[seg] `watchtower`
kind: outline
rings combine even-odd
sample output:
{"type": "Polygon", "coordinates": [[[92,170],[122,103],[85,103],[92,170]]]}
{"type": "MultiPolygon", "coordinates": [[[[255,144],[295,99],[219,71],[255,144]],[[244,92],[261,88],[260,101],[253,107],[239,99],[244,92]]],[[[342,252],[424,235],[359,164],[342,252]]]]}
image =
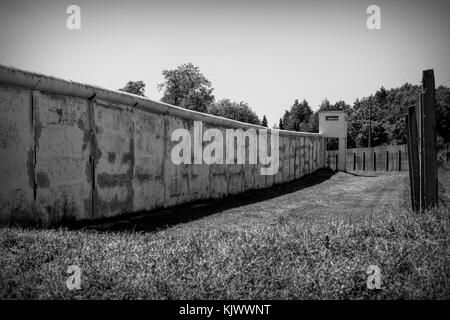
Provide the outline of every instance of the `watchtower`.
{"type": "Polygon", "coordinates": [[[337,166],[338,170],[342,171],[346,171],[346,160],[347,138],[347,117],[345,111],[320,111],[319,114],[319,132],[323,137],[328,138],[338,138],[339,140],[338,162],[337,166]]]}

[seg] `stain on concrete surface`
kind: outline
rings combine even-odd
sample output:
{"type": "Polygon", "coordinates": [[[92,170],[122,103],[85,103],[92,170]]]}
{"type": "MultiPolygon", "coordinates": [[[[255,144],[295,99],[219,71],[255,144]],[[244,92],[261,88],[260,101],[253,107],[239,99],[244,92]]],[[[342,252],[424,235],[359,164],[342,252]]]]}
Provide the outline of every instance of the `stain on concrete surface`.
{"type": "Polygon", "coordinates": [[[82,151],[86,150],[87,147],[90,143],[91,137],[91,133],[88,127],[87,129],[85,123],[82,119],[79,119],[77,123],[78,128],[83,132],[83,144],[82,151]]]}
{"type": "Polygon", "coordinates": [[[142,182],[150,180],[152,180],[152,176],[151,174],[143,173],[136,173],[138,181],[142,182]]]}
{"type": "Polygon", "coordinates": [[[132,191],[128,192],[124,200],[120,200],[117,194],[110,200],[108,201],[103,200],[99,195],[98,190],[94,191],[94,195],[95,211],[94,215],[100,217],[107,217],[119,215],[130,212],[132,212],[133,206],[132,199],[133,201],[133,194],[131,184],[128,184],[126,188],[130,191],[130,187],[132,191]]]}
{"type": "Polygon", "coordinates": [[[108,152],[108,162],[112,164],[114,164],[115,160],[116,160],[116,154],[113,152],[108,152]]]}
{"type": "Polygon", "coordinates": [[[110,188],[118,186],[123,186],[130,183],[131,180],[130,173],[120,174],[111,174],[103,172],[97,175],[97,183],[100,188],[110,188]]]}
{"type": "MultiPolygon", "coordinates": [[[[127,163],[132,162],[133,158],[133,154],[130,152],[131,153],[127,153],[122,156],[122,164],[126,164],[127,163]]],[[[131,143],[130,145],[132,145],[131,143]]]]}
{"type": "Polygon", "coordinates": [[[37,186],[40,188],[48,188],[50,185],[50,181],[46,173],[44,172],[38,172],[36,176],[36,178],[37,186]]]}

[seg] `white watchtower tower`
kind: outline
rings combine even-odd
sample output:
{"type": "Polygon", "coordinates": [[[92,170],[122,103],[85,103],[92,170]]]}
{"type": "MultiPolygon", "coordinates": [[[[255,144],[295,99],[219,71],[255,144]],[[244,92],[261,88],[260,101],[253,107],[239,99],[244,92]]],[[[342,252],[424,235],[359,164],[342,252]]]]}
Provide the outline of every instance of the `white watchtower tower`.
{"type": "Polygon", "coordinates": [[[346,160],[347,138],[347,126],[346,111],[323,111],[319,113],[319,134],[326,138],[338,138],[339,140],[338,163],[337,168],[341,171],[346,171],[346,160]]]}

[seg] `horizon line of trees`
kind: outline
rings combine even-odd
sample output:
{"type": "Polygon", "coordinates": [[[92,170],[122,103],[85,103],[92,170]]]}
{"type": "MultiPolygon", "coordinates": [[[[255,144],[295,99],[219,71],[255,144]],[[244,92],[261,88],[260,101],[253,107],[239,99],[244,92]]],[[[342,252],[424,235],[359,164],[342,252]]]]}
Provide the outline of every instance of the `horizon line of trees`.
{"type": "MultiPolygon", "coordinates": [[[[306,99],[301,100],[295,99],[292,105],[285,110],[278,123],[272,127],[276,129],[309,132],[319,132],[318,114],[321,111],[346,111],[348,123],[347,148],[358,147],[366,147],[368,143],[369,119],[369,108],[371,108],[371,145],[376,146],[390,144],[406,144],[406,134],[405,115],[409,106],[416,104],[420,93],[420,86],[406,83],[400,87],[386,90],[383,86],[372,95],[356,99],[352,106],[341,100],[333,104],[326,98],[322,102],[318,110],[313,111],[306,99]]],[[[156,86],[163,94],[160,101],[184,108],[227,118],[239,121],[268,127],[267,117],[263,114],[262,121],[247,103],[243,101],[237,102],[227,98],[216,101],[211,82],[201,73],[199,68],[191,63],[181,65],[174,69],[163,70],[164,81],[156,86]]],[[[442,85],[436,88],[436,126],[438,146],[450,142],[450,107],[450,88],[442,85]]],[[[129,81],[124,87],[119,90],[145,97],[145,83],[141,81],[129,81]]]]}

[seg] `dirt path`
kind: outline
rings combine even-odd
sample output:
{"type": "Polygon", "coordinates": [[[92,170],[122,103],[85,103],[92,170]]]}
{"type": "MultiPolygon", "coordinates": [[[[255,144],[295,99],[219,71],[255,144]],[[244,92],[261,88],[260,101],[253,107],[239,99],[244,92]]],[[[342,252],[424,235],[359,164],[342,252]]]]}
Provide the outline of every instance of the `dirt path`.
{"type": "Polygon", "coordinates": [[[266,224],[275,223],[281,219],[287,219],[302,222],[325,222],[337,219],[360,219],[369,214],[374,215],[382,211],[393,210],[409,206],[409,198],[408,177],[407,173],[391,173],[374,176],[363,176],[341,172],[334,174],[328,171],[320,171],[312,175],[296,181],[265,190],[254,191],[217,201],[204,202],[151,212],[117,221],[91,226],[95,229],[150,231],[160,230],[170,227],[177,227],[227,229],[243,228],[257,224],[266,224]]]}

